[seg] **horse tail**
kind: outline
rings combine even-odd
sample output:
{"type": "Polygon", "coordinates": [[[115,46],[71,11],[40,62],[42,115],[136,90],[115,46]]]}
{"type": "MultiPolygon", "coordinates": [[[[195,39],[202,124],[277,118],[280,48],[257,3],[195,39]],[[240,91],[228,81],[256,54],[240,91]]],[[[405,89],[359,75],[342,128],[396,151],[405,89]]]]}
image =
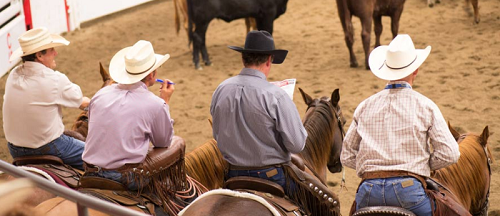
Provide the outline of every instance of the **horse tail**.
{"type": "Polygon", "coordinates": [[[176,33],[179,34],[180,28],[180,22],[178,12],[178,8],[177,1],[179,0],[173,0],[174,4],[175,16],[174,18],[175,22],[176,33]]]}
{"type": "Polygon", "coordinates": [[[187,1],[188,17],[188,35],[189,41],[188,46],[190,46],[193,41],[194,34],[193,25],[193,19],[194,13],[193,4],[193,0],[185,0],[187,1]]]}

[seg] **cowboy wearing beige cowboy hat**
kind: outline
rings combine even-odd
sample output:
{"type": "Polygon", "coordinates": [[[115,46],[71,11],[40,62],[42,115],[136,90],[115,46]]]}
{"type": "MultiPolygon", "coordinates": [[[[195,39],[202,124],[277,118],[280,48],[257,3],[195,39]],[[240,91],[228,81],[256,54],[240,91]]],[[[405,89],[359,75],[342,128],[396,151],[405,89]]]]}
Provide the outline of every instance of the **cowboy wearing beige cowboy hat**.
{"type": "Polygon", "coordinates": [[[63,162],[76,168],[83,169],[81,156],[85,143],[63,134],[64,128],[62,117],[61,107],[78,108],[82,109],[88,106],[90,99],[83,96],[80,87],[70,81],[66,75],[54,70],[56,66],[55,58],[57,54],[55,47],[68,45],[69,41],[58,35],[49,33],[48,29],[42,27],[30,30],[22,34],[19,38],[20,47],[10,57],[11,61],[21,57],[23,63],[12,70],[8,77],[6,82],[3,109],[3,126],[11,156],[15,158],[23,156],[48,154],[60,157],[63,162]]]}
{"type": "Polygon", "coordinates": [[[430,172],[456,163],[460,155],[456,141],[448,128],[445,120],[438,107],[433,101],[412,89],[412,85],[421,66],[431,52],[430,45],[424,49],[416,49],[409,35],[401,34],[394,38],[388,46],[380,46],[373,50],[369,57],[369,65],[374,75],[388,82],[383,90],[360,103],[354,112],[353,120],[344,140],[341,156],[341,161],[344,166],[356,169],[357,175],[363,179],[358,189],[355,199],[356,210],[368,206],[395,206],[402,207],[418,215],[432,215],[431,203],[423,188],[423,177],[430,177],[430,172]],[[432,154],[429,149],[429,144],[433,150],[432,154]]]}
{"type": "Polygon", "coordinates": [[[145,160],[150,143],[155,147],[167,147],[184,142],[180,137],[174,136],[173,123],[169,111],[169,102],[175,86],[166,78],[161,85],[159,98],[147,89],[157,83],[157,69],[169,59],[169,54],[156,54],[151,43],[142,39],[133,45],[117,52],[111,60],[109,69],[112,79],[118,83],[100,89],[93,97],[89,106],[89,130],[83,155],[86,166],[85,171],[85,176],[95,176],[110,179],[121,183],[131,190],[137,190],[145,186],[132,179],[123,177],[124,173],[129,171],[123,168],[128,164],[136,164],[141,163],[145,160]]]}

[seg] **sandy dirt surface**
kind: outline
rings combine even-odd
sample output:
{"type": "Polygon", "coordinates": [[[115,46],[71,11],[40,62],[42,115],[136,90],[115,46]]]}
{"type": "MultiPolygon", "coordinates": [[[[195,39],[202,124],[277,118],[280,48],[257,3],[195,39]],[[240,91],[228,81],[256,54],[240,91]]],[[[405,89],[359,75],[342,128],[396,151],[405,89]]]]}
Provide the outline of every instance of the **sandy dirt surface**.
{"type": "MultiPolygon", "coordinates": [[[[194,70],[186,33],[182,30],[179,34],[175,33],[173,2],[159,0],[84,24],[82,29],[63,35],[72,43],[67,47],[58,48],[57,68],[82,88],[84,95],[91,96],[99,89],[102,82],[98,72],[100,61],[108,68],[111,57],[123,47],[130,46],[140,39],[150,40],[158,53],[168,53],[172,56],[159,71],[159,78],[168,78],[176,82],[176,89],[171,101],[171,114],[175,121],[175,132],[187,140],[187,153],[212,138],[211,128],[207,120],[210,116],[209,110],[212,93],[221,81],[238,73],[242,66],[239,54],[228,49],[227,45],[243,46],[245,37],[244,20],[239,20],[228,23],[216,19],[210,24],[207,35],[207,45],[213,64],[201,71],[194,70]]],[[[446,119],[458,128],[459,132],[480,132],[488,125],[491,133],[489,144],[495,158],[500,156],[500,4],[497,0],[480,0],[481,22],[474,26],[471,10],[465,10],[463,0],[444,0],[433,8],[428,8],[425,0],[408,0],[400,22],[400,33],[410,33],[417,48],[424,48],[427,44],[432,46],[431,54],[420,70],[414,89],[429,97],[438,105],[446,119]]],[[[358,68],[349,68],[348,53],[334,0],[290,0],[286,13],[276,20],[274,34],[277,47],[290,50],[284,65],[273,65],[269,81],[275,81],[290,78],[297,78],[297,85],[314,97],[330,95],[334,89],[340,88],[341,104],[345,116],[348,121],[346,128],[350,125],[355,108],[362,100],[383,89],[385,82],[378,79],[362,65],[358,68]]],[[[342,215],[346,215],[353,200],[359,180],[353,169],[346,169],[347,189],[340,193],[342,215]]],[[[490,210],[500,211],[500,161],[493,165],[490,201],[490,210]]],[[[359,62],[364,62],[361,40],[359,19],[354,18],[355,36],[354,48],[359,62]]],[[[0,129],[0,159],[12,161],[7,149],[5,137],[0,129]]],[[[64,122],[68,130],[78,114],[78,110],[64,109],[64,122]]],[[[382,44],[388,44],[392,37],[390,30],[390,19],[385,17],[383,21],[385,29],[382,35],[382,44]]],[[[339,191],[340,174],[328,174],[329,185],[338,185],[331,188],[335,193],[339,191]]],[[[300,113],[304,115],[306,107],[297,89],[294,95],[294,101],[300,113]]],[[[6,77],[0,78],[0,92],[3,96],[6,77]]],[[[154,94],[159,94],[159,85],[149,88],[154,94]]],[[[374,35],[372,31],[372,47],[374,35]]]]}

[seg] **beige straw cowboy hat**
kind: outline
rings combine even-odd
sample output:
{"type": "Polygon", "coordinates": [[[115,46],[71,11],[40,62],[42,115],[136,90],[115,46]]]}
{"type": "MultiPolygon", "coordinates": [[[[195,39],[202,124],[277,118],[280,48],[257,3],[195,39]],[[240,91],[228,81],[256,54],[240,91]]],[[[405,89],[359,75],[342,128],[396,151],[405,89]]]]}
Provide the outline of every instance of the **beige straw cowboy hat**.
{"type": "Polygon", "coordinates": [[[14,51],[9,60],[12,61],[20,57],[28,55],[47,49],[60,46],[65,46],[71,43],[64,38],[56,34],[49,33],[48,29],[44,27],[36,28],[23,33],[19,38],[20,47],[14,51]]]}
{"type": "Polygon", "coordinates": [[[111,60],[109,69],[111,78],[117,82],[123,84],[130,84],[135,83],[140,81],[149,74],[155,70],[170,58],[170,55],[168,54],[163,55],[155,54],[152,44],[149,41],[141,40],[130,47],[127,47],[119,51],[115,54],[111,60]]]}
{"type": "Polygon", "coordinates": [[[369,66],[374,75],[385,80],[398,80],[404,78],[412,73],[419,68],[429,55],[431,50],[431,46],[428,46],[424,49],[415,49],[413,42],[409,35],[405,34],[401,34],[396,36],[389,45],[376,47],[370,54],[369,59],[369,66]]]}

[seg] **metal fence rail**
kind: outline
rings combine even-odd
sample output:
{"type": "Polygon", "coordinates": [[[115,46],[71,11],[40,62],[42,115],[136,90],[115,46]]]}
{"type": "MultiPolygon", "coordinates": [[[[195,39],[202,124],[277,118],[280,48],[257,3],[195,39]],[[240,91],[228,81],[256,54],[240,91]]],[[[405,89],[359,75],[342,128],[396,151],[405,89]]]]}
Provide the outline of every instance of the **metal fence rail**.
{"type": "Polygon", "coordinates": [[[80,216],[88,216],[88,211],[87,207],[100,211],[107,214],[114,215],[118,215],[129,216],[134,215],[147,216],[147,214],[142,213],[117,205],[76,191],[54,183],[47,180],[41,177],[19,168],[0,159],[0,170],[11,175],[15,177],[22,178],[28,178],[34,182],[37,186],[56,195],[63,197],[76,203],[77,204],[78,214],[80,216]]]}

